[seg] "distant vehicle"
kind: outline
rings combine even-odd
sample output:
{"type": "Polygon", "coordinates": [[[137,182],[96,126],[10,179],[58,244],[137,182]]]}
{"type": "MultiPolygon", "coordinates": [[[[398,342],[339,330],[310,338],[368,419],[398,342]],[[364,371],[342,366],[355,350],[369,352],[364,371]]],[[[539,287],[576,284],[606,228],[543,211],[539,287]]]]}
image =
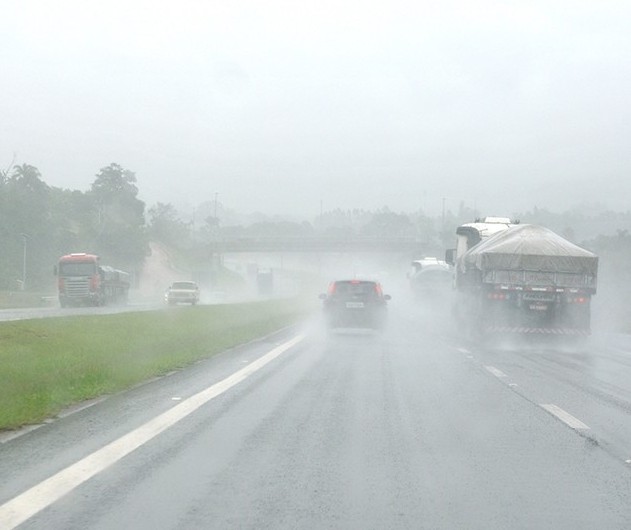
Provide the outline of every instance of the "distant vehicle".
{"type": "Polygon", "coordinates": [[[170,285],[165,294],[165,301],[170,305],[174,305],[180,303],[195,305],[200,301],[200,289],[196,282],[190,281],[176,281],[170,285]]]}
{"type": "Polygon", "coordinates": [[[434,299],[443,297],[449,294],[451,290],[453,281],[453,274],[451,269],[447,263],[434,257],[427,257],[411,262],[412,269],[408,276],[410,288],[412,292],[417,299],[434,299]]]}
{"type": "Polygon", "coordinates": [[[381,284],[377,281],[371,280],[349,279],[351,280],[338,280],[330,283],[327,293],[321,294],[320,297],[323,301],[323,310],[327,324],[330,328],[347,327],[362,327],[376,329],[384,328],[387,317],[387,301],[391,299],[390,295],[384,294],[381,284]]]}
{"type": "Polygon", "coordinates": [[[411,262],[412,270],[412,274],[430,266],[435,266],[433,265],[442,266],[447,266],[447,264],[444,260],[440,260],[435,257],[424,257],[420,259],[411,262]]]}
{"type": "Polygon", "coordinates": [[[61,307],[85,305],[98,306],[117,303],[123,304],[127,302],[130,285],[130,274],[106,265],[101,265],[99,256],[85,253],[74,253],[60,257],[54,271],[58,279],[58,286],[59,300],[61,307]]]}
{"type": "Polygon", "coordinates": [[[257,274],[256,278],[257,282],[257,288],[259,295],[265,296],[269,296],[273,295],[274,289],[274,274],[273,269],[269,268],[261,268],[257,270],[257,274]]]}

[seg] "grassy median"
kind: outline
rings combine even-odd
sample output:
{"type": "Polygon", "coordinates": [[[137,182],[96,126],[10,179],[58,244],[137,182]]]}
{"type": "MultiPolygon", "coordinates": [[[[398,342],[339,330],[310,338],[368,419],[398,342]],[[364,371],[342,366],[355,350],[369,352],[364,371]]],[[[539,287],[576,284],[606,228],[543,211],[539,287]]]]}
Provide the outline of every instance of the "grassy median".
{"type": "Polygon", "coordinates": [[[249,341],[296,322],[313,310],[313,306],[298,299],[209,306],[178,307],[157,311],[88,316],[53,318],[0,323],[0,429],[12,429],[27,424],[37,423],[52,416],[73,403],[122,390],[140,382],[249,341]]]}

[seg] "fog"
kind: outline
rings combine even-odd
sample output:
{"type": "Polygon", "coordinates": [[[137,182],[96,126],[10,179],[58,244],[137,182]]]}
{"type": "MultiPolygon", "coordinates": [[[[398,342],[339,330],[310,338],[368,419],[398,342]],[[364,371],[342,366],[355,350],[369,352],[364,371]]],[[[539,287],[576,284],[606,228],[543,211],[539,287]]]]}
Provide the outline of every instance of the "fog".
{"type": "Polygon", "coordinates": [[[198,203],[216,196],[232,211],[314,215],[322,208],[377,208],[386,205],[395,210],[439,213],[444,199],[449,209],[460,203],[488,212],[524,211],[534,206],[561,210],[589,200],[615,210],[627,209],[625,198],[631,191],[630,113],[631,49],[631,5],[627,2],[536,1],[517,4],[491,1],[409,2],[404,1],[346,2],[158,2],[117,0],[98,5],[77,1],[11,0],[3,3],[4,30],[0,36],[0,66],[5,74],[0,102],[0,167],[22,162],[37,166],[50,186],[86,190],[100,168],[114,161],[136,173],[142,200],[148,202],[198,203]]]}
{"type": "MultiPolygon", "coordinates": [[[[4,394],[14,396],[14,379],[28,406],[81,398],[78,387],[90,384],[90,395],[115,390],[111,397],[75,416],[44,420],[42,430],[8,445],[0,438],[0,517],[34,517],[27,525],[64,529],[88,521],[95,527],[351,527],[504,528],[513,526],[629,528],[630,353],[631,237],[631,2],[574,0],[511,2],[492,0],[264,0],[108,0],[3,0],[0,39],[0,178],[3,250],[0,261],[0,292],[10,304],[32,300],[43,307],[0,310],[0,320],[64,317],[43,326],[6,327],[4,394]],[[453,247],[456,226],[479,215],[520,216],[522,223],[542,224],[600,255],[599,288],[592,301],[592,335],[579,343],[573,337],[485,336],[481,283],[459,293],[450,281],[416,297],[407,275],[411,261],[453,247]],[[69,252],[95,252],[108,265],[135,275],[128,306],[60,308],[57,302],[69,280],[51,274],[56,258],[69,252]],[[320,297],[331,280],[377,278],[388,296],[388,326],[369,319],[374,328],[333,328],[320,297]],[[187,278],[201,285],[201,306],[286,297],[288,303],[243,307],[168,307],[163,295],[170,282],[187,278]],[[413,240],[424,247],[398,253],[325,251],[317,245],[346,237],[363,241],[413,240]],[[120,393],[107,384],[117,368],[131,385],[145,362],[161,377],[120,393]],[[109,164],[116,179],[88,194],[44,193],[49,187],[86,191],[109,164]],[[124,312],[133,329],[104,318],[72,322],[68,317],[124,312]],[[20,377],[41,356],[41,383],[20,377]],[[132,314],[142,310],[155,312],[155,328],[132,314]],[[577,428],[549,410],[553,406],[585,427],[577,428]],[[175,205],[152,219],[152,204],[175,205]],[[222,244],[241,240],[242,252],[223,250],[222,244]],[[245,246],[279,249],[284,239],[287,249],[257,253],[245,246]],[[184,369],[194,356],[211,358],[184,369]],[[47,385],[62,374],[60,391],[47,385]],[[291,244],[311,237],[313,247],[291,244]],[[279,332],[248,342],[282,325],[279,332]]],[[[524,308],[552,320],[562,295],[554,293],[524,308]]],[[[342,302],[358,324],[370,310],[369,298],[342,302]]],[[[95,268],[83,285],[99,285],[95,268]]]]}

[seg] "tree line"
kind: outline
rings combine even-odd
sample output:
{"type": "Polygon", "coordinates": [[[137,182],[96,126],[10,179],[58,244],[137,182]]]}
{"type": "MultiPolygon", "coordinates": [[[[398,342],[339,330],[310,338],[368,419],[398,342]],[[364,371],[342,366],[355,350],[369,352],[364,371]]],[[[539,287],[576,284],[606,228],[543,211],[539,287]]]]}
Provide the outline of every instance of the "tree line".
{"type": "MultiPolygon", "coordinates": [[[[455,211],[448,209],[439,216],[431,217],[420,210],[410,213],[395,212],[386,207],[373,211],[358,209],[336,209],[324,212],[312,219],[289,220],[283,217],[258,214],[244,215],[231,211],[214,201],[203,202],[189,211],[181,212],[171,203],[158,203],[146,210],[144,202],[138,198],[137,178],[134,172],[113,163],[99,170],[87,191],[64,189],[47,185],[36,167],[28,164],[15,165],[0,174],[0,290],[24,289],[31,290],[50,289],[54,284],[53,267],[59,256],[73,252],[97,253],[104,263],[130,272],[137,277],[150,250],[149,241],[156,240],[192,262],[196,269],[212,259],[205,252],[206,244],[218,238],[279,237],[308,237],[313,235],[387,237],[413,237],[422,243],[428,255],[442,256],[445,249],[453,246],[456,226],[473,221],[480,214],[461,203],[455,211]]],[[[631,260],[631,213],[612,212],[603,208],[582,206],[560,214],[537,208],[527,212],[513,214],[511,218],[546,226],[570,240],[598,253],[614,254],[617,265],[624,268],[631,260]]],[[[503,217],[507,212],[490,212],[503,217]]]]}
{"type": "Polygon", "coordinates": [[[54,284],[53,266],[60,255],[75,252],[91,252],[101,256],[103,263],[133,272],[138,271],[148,251],[148,235],[145,225],[145,204],[138,197],[135,174],[114,163],[99,170],[89,190],[85,192],[54,187],[47,185],[36,167],[28,164],[17,165],[0,173],[0,282],[0,289],[10,290],[23,288],[29,290],[47,289],[54,284]]]}

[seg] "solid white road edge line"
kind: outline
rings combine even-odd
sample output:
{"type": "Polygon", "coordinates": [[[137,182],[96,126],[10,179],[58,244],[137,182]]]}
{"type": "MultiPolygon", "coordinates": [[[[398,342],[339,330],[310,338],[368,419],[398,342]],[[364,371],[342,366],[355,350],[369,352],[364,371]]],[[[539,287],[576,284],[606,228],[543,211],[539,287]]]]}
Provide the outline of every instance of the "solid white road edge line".
{"type": "Polygon", "coordinates": [[[97,474],[113,464],[195,411],[208,402],[236,385],[303,340],[305,335],[299,335],[282,344],[225,379],[188,398],[177,405],[132,431],[66,468],[0,506],[0,528],[7,530],[13,529],[97,474]]]}
{"type": "Polygon", "coordinates": [[[589,430],[590,428],[585,424],[573,416],[556,405],[552,404],[540,404],[540,406],[551,414],[559,419],[567,425],[574,429],[589,430]]]}

